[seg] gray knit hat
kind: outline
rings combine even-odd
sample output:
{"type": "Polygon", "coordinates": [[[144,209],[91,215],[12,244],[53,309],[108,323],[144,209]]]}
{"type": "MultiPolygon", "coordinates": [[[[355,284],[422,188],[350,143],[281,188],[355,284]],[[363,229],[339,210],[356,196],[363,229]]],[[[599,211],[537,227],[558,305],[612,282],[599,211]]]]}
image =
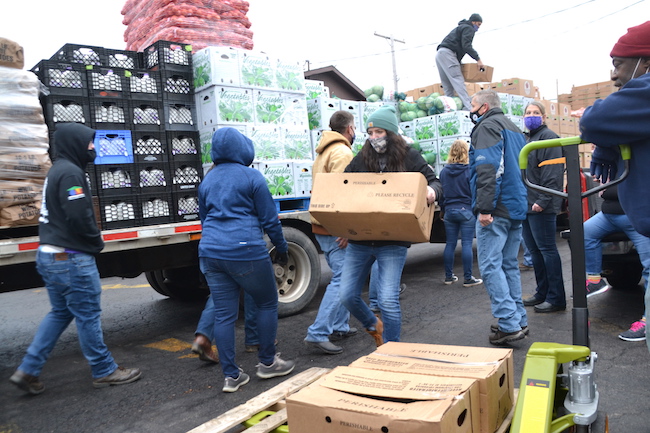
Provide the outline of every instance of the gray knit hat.
{"type": "Polygon", "coordinates": [[[483,22],[482,18],[478,13],[474,13],[470,16],[469,21],[472,22],[483,22]]]}

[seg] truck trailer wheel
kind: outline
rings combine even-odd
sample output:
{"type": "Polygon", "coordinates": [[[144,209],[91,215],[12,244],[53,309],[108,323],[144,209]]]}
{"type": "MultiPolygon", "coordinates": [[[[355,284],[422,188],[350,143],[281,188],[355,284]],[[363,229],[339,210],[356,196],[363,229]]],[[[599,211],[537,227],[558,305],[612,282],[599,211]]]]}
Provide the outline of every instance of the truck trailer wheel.
{"type": "Polygon", "coordinates": [[[642,275],[643,268],[640,262],[631,262],[627,263],[615,263],[607,264],[603,263],[603,275],[606,279],[608,283],[613,289],[622,290],[632,290],[638,288],[642,275]]]}
{"type": "Polygon", "coordinates": [[[198,265],[184,268],[176,268],[152,271],[145,273],[147,280],[154,290],[173,299],[184,300],[197,300],[207,298],[209,291],[204,281],[200,271],[198,265]]]}
{"type": "MultiPolygon", "coordinates": [[[[283,317],[298,313],[308,305],[316,294],[320,281],[321,274],[320,267],[320,260],[318,251],[311,238],[296,228],[290,227],[283,227],[283,232],[289,248],[288,254],[289,260],[286,266],[273,265],[277,286],[279,299],[278,316],[283,317]]],[[[274,247],[267,239],[267,246],[273,255],[274,247]]]]}

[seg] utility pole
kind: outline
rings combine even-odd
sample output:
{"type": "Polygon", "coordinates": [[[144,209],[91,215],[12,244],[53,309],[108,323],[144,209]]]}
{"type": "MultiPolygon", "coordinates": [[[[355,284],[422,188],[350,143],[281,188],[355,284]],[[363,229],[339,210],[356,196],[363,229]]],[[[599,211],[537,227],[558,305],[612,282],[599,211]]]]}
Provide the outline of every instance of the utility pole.
{"type": "Polygon", "coordinates": [[[391,51],[392,59],[393,72],[394,86],[394,95],[397,95],[398,91],[398,80],[396,68],[395,54],[394,43],[395,42],[406,43],[401,40],[394,39],[392,35],[390,36],[384,36],[379,34],[375,31],[374,35],[386,39],[390,40],[391,51]]]}

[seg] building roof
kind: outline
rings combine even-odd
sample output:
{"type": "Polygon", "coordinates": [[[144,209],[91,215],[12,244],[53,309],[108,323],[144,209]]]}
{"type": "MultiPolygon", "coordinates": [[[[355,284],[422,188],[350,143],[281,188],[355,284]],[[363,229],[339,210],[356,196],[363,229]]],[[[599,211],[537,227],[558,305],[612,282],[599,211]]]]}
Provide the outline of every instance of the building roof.
{"type": "Polygon", "coordinates": [[[328,66],[303,72],[306,79],[313,80],[323,81],[330,91],[330,96],[348,100],[361,101],[365,101],[366,99],[364,92],[338,70],[333,66],[328,66]]]}

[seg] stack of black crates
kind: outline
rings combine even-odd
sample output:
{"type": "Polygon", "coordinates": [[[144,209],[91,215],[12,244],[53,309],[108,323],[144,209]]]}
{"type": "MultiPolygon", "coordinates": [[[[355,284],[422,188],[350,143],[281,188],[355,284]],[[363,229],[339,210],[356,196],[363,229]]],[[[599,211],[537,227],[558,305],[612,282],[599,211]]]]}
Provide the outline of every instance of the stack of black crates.
{"type": "Polygon", "coordinates": [[[67,122],[82,123],[96,130],[95,147],[98,155],[95,163],[88,166],[88,178],[93,195],[97,197],[102,229],[127,228],[148,225],[198,220],[198,186],[202,178],[202,169],[192,74],[192,54],[190,45],[159,40],[142,52],[109,49],[100,47],[66,44],[48,60],[43,60],[32,69],[50,93],[41,100],[50,133],[51,148],[56,146],[52,138],[57,124],[67,122]]]}

